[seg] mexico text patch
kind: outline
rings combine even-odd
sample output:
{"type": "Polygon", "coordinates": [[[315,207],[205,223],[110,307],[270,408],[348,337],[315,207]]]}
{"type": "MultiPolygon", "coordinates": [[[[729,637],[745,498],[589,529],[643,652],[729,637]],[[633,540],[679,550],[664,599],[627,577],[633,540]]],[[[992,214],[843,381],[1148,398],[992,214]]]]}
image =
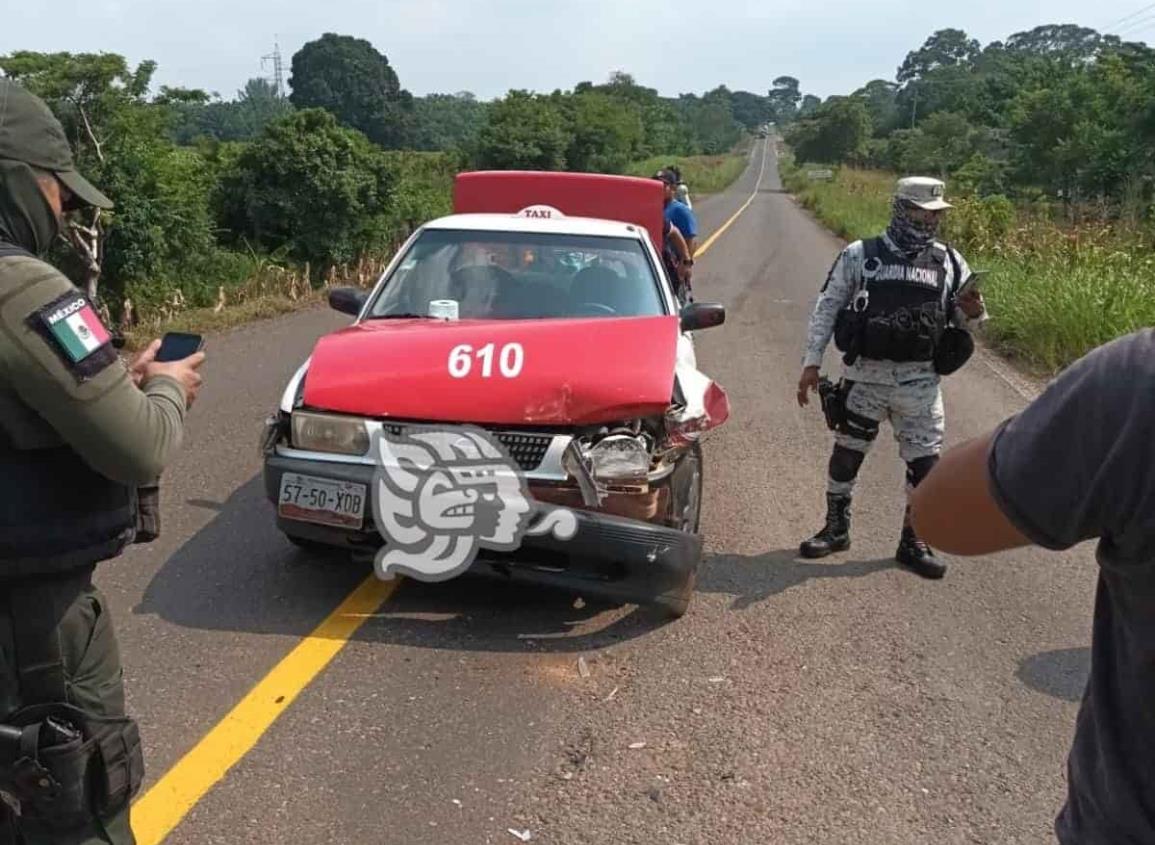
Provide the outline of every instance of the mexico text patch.
{"type": "Polygon", "coordinates": [[[68,369],[82,379],[92,376],[116,360],[117,355],[108,332],[92,304],[84,293],[76,291],[64,295],[47,304],[30,316],[29,321],[54,349],[68,369]]]}

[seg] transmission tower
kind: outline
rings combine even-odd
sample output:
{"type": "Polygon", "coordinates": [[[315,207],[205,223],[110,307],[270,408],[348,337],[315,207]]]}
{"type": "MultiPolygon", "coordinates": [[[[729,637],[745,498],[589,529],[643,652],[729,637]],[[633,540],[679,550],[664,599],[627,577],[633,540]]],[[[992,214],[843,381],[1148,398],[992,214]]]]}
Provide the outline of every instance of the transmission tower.
{"type": "Polygon", "coordinates": [[[264,71],[266,61],[272,61],[273,65],[273,77],[272,81],[275,87],[276,96],[280,98],[284,96],[283,74],[283,68],[282,57],[279,48],[279,41],[275,38],[275,47],[273,53],[261,57],[261,66],[264,71]]]}

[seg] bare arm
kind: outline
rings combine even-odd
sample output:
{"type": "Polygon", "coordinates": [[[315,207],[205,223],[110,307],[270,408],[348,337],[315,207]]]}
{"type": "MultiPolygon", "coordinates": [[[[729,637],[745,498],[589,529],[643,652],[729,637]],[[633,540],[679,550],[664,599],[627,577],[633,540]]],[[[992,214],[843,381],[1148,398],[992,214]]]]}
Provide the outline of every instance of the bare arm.
{"type": "Polygon", "coordinates": [[[1017,530],[1000,509],[991,494],[987,459],[993,439],[993,432],[951,449],[945,453],[935,468],[914,491],[911,498],[911,519],[916,532],[931,545],[951,554],[964,555],[981,555],[1028,545],[1032,542],[1017,530]]]}
{"type": "Polygon", "coordinates": [[[687,241],[676,226],[671,225],[670,230],[670,236],[671,240],[674,244],[679,257],[683,261],[688,260],[691,256],[691,251],[687,241]]]}
{"type": "Polygon", "coordinates": [[[1155,464],[1155,441],[1151,436],[1151,420],[1155,418],[1155,330],[1145,329],[1104,344],[1065,369],[1029,406],[985,436],[950,450],[912,495],[912,521],[926,541],[954,554],[978,555],[1030,544],[1060,551],[1094,538],[1114,546],[1146,550],[1155,534],[1155,479],[1148,468],[1155,464]]]}

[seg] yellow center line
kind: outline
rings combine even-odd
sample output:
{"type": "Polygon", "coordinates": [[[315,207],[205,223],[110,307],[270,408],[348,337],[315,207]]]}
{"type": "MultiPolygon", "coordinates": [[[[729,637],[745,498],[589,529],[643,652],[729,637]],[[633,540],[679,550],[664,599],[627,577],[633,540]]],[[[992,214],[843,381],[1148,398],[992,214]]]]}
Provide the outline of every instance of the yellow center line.
{"type": "Polygon", "coordinates": [[[749,206],[757,196],[765,169],[766,155],[769,139],[768,137],[764,143],[760,170],[752,194],[740,208],[717,230],[703,243],[695,250],[694,259],[696,260],[704,255],[721,235],[728,229],[749,206]]]}
{"type": "Polygon", "coordinates": [[[374,575],[367,578],[344,599],[341,604],[288,654],[222,719],[179,761],[132,806],[131,822],[138,845],[159,845],[217,782],[248,752],[309,683],[319,674],[363,624],[394,594],[402,579],[382,581],[374,575]]]}

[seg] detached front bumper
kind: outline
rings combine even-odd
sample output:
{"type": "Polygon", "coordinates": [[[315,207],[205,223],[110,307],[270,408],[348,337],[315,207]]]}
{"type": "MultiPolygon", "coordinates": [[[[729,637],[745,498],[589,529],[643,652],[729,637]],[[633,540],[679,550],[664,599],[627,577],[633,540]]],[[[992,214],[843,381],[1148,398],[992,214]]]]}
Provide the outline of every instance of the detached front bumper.
{"type": "MultiPolygon", "coordinates": [[[[618,516],[582,508],[571,508],[577,520],[577,532],[570,540],[559,540],[550,535],[524,537],[520,548],[512,552],[495,552],[482,548],[469,572],[479,575],[578,591],[589,597],[644,605],[678,589],[694,571],[702,555],[702,537],[648,521],[618,516]]],[[[308,460],[272,453],[265,455],[264,480],[266,495],[276,508],[280,495],[281,477],[288,472],[366,485],[368,496],[363,529],[356,530],[276,517],[277,528],[287,535],[367,555],[375,554],[384,542],[373,521],[373,467],[365,464],[308,460]]],[[[531,496],[535,485],[530,482],[531,496]]]]}

